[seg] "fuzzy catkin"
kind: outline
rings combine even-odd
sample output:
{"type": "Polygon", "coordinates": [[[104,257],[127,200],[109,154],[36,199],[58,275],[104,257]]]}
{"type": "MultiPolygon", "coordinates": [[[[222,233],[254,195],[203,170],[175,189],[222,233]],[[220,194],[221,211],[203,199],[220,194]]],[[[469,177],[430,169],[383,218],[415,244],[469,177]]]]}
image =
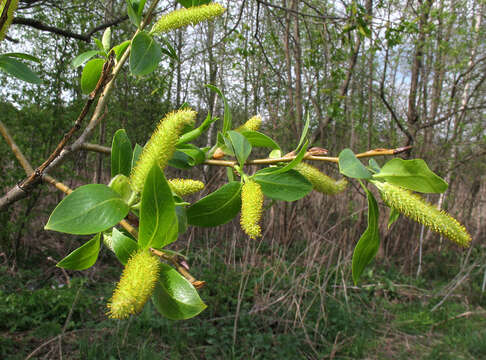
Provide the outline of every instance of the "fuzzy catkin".
{"type": "Polygon", "coordinates": [[[168,181],[169,185],[174,192],[180,197],[192,194],[201,191],[204,187],[204,183],[200,181],[196,180],[188,179],[172,179],[168,181]]]}
{"type": "Polygon", "coordinates": [[[263,202],[264,198],[263,193],[259,184],[252,180],[247,180],[242,187],[241,196],[242,204],[240,222],[241,226],[244,231],[251,239],[255,239],[261,236],[261,228],[259,224],[262,214],[263,202]]]}
{"type": "MultiPolygon", "coordinates": [[[[17,9],[18,4],[18,0],[11,0],[9,7],[7,11],[7,18],[4,24],[3,25],[0,29],[0,41],[2,41],[5,37],[7,31],[13,19],[15,10],[17,9]]],[[[0,15],[2,14],[6,4],[7,0],[2,0],[0,4],[0,15]]]]}
{"type": "Polygon", "coordinates": [[[262,119],[260,115],[257,115],[252,117],[239,127],[234,130],[239,132],[243,131],[255,131],[259,130],[260,127],[262,122],[262,119]]]}
{"type": "Polygon", "coordinates": [[[302,162],[293,168],[293,169],[297,171],[307,179],[312,185],[314,190],[326,194],[333,195],[343,191],[346,187],[347,183],[346,179],[342,179],[337,181],[333,179],[326,175],[316,168],[306,163],[302,162]]]}
{"type": "Polygon", "coordinates": [[[108,303],[108,314],[110,318],[123,319],[140,312],[152,294],[155,285],[158,278],[160,268],[159,259],[146,250],[143,250],[136,253],[129,259],[123,271],[122,275],[112,296],[108,303]]]}
{"type": "Polygon", "coordinates": [[[154,25],[150,33],[153,34],[162,34],[172,30],[190,25],[195,25],[201,22],[215,18],[223,14],[226,10],[223,6],[217,3],[211,3],[203,5],[186,8],[182,8],[162,16],[154,25]]]}
{"type": "Polygon", "coordinates": [[[464,247],[468,247],[471,241],[471,237],[463,225],[462,225],[455,219],[445,212],[440,210],[417,195],[407,190],[385,182],[375,182],[375,184],[380,191],[382,199],[387,205],[415,221],[424,225],[436,232],[448,238],[458,244],[464,247]]]}
{"type": "Polygon", "coordinates": [[[196,116],[196,112],[189,109],[185,109],[169,113],[165,117],[160,123],[145,146],[135,166],[132,170],[130,177],[130,182],[133,190],[139,192],[142,190],[147,176],[150,170],[156,162],[162,170],[166,167],[168,162],[172,157],[175,151],[177,142],[185,125],[193,125],[196,116]]]}

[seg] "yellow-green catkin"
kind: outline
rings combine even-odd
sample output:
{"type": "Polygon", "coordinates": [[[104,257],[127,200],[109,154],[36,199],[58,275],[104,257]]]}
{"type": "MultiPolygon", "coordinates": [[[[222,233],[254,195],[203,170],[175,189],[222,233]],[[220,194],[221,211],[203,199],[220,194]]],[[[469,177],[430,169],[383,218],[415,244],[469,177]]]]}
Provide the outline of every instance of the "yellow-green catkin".
{"type": "Polygon", "coordinates": [[[221,5],[217,3],[211,3],[203,5],[187,8],[182,8],[162,16],[154,25],[151,31],[151,34],[162,34],[178,28],[185,27],[189,25],[195,25],[206,20],[210,20],[223,14],[226,9],[221,5]]]}
{"type": "Polygon", "coordinates": [[[130,182],[133,190],[139,192],[142,190],[147,176],[154,163],[157,163],[162,170],[165,168],[168,162],[172,157],[175,151],[177,142],[184,127],[193,124],[196,116],[196,112],[189,109],[185,109],[169,113],[161,121],[144,148],[137,163],[132,170],[130,177],[130,182]]]}
{"type": "Polygon", "coordinates": [[[306,163],[302,162],[293,168],[293,169],[297,171],[302,175],[313,185],[313,189],[319,192],[326,194],[333,195],[343,191],[346,187],[347,183],[346,179],[342,179],[337,181],[333,179],[326,175],[316,168],[306,163]]]}
{"type": "MultiPolygon", "coordinates": [[[[18,4],[18,0],[11,0],[9,6],[7,10],[7,18],[6,20],[0,29],[0,41],[2,41],[5,37],[7,30],[9,27],[13,19],[15,10],[17,9],[18,4]]],[[[7,2],[7,0],[1,0],[0,7],[0,17],[3,13],[4,9],[7,2]]]]}
{"type": "Polygon", "coordinates": [[[420,223],[426,226],[432,230],[448,238],[458,244],[465,247],[469,246],[472,238],[465,228],[455,219],[445,212],[437,209],[436,207],[422,199],[421,197],[403,188],[387,183],[376,182],[375,184],[381,193],[382,198],[387,205],[415,221],[420,223]]]}
{"type": "Polygon", "coordinates": [[[155,285],[158,279],[159,271],[159,260],[147,250],[143,250],[134,254],[128,261],[111,299],[109,301],[107,306],[109,310],[108,314],[110,318],[123,319],[140,312],[152,294],[155,285]]]}
{"type": "Polygon", "coordinates": [[[234,130],[239,132],[244,131],[258,131],[262,123],[262,119],[260,115],[257,115],[252,117],[242,125],[236,129],[234,130]]]}
{"type": "Polygon", "coordinates": [[[204,187],[204,183],[200,181],[191,179],[172,179],[168,181],[169,185],[174,192],[180,197],[192,194],[201,191],[204,187]]]}
{"type": "Polygon", "coordinates": [[[255,239],[261,236],[261,228],[259,224],[262,214],[264,196],[260,185],[252,180],[247,180],[242,187],[241,196],[242,203],[241,212],[240,223],[243,230],[250,238],[255,239]]]}

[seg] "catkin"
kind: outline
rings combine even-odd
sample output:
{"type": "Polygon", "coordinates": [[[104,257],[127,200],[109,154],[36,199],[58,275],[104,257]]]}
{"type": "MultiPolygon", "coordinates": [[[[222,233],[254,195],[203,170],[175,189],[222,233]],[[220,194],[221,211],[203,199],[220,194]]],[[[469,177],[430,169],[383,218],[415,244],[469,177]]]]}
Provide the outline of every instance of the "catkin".
{"type": "Polygon", "coordinates": [[[247,180],[242,187],[241,196],[242,203],[241,212],[240,223],[243,230],[250,238],[255,239],[261,236],[261,228],[259,224],[262,214],[263,203],[264,197],[260,185],[252,180],[247,180]]]}
{"type": "Polygon", "coordinates": [[[168,181],[169,185],[174,192],[180,197],[192,194],[201,191],[204,187],[204,183],[200,181],[196,180],[188,179],[172,179],[168,181]]]}
{"type": "Polygon", "coordinates": [[[108,314],[110,318],[123,319],[129,317],[130,315],[139,313],[152,294],[153,290],[158,278],[160,266],[158,258],[153,255],[148,251],[144,250],[136,253],[129,259],[123,271],[122,275],[112,296],[108,303],[108,314]]]}
{"type": "Polygon", "coordinates": [[[182,8],[162,16],[154,25],[150,33],[153,34],[162,34],[178,28],[185,27],[189,25],[195,25],[201,22],[212,19],[221,15],[227,10],[221,5],[217,3],[209,3],[209,4],[186,8],[182,8]]]}
{"type": "Polygon", "coordinates": [[[260,115],[257,115],[252,117],[239,127],[234,130],[239,132],[243,131],[255,131],[259,130],[260,127],[262,122],[262,119],[260,115]]]}
{"type": "Polygon", "coordinates": [[[161,121],[144,148],[137,163],[132,170],[130,177],[130,182],[133,190],[139,192],[142,190],[147,176],[150,170],[156,162],[162,170],[166,167],[168,162],[172,157],[175,151],[177,142],[185,125],[193,125],[196,114],[195,110],[185,109],[170,113],[161,121]]]}
{"type": "Polygon", "coordinates": [[[337,181],[333,179],[326,175],[316,168],[306,163],[302,162],[293,168],[293,169],[297,171],[307,179],[312,185],[314,190],[326,194],[333,195],[343,191],[346,187],[347,183],[346,179],[342,179],[337,181]]]}
{"type": "MultiPolygon", "coordinates": [[[[13,19],[15,10],[17,9],[18,4],[18,0],[11,0],[10,4],[7,10],[7,16],[6,20],[0,29],[0,41],[2,41],[5,37],[7,31],[13,19]]],[[[7,2],[6,0],[2,0],[0,4],[0,15],[2,14],[4,9],[7,2]]]]}
{"type": "Polygon", "coordinates": [[[464,247],[468,247],[471,241],[471,237],[465,228],[455,219],[445,212],[440,210],[417,195],[407,190],[385,182],[374,182],[377,187],[380,191],[382,199],[387,205],[415,221],[424,225],[434,231],[448,238],[458,244],[464,247]]]}

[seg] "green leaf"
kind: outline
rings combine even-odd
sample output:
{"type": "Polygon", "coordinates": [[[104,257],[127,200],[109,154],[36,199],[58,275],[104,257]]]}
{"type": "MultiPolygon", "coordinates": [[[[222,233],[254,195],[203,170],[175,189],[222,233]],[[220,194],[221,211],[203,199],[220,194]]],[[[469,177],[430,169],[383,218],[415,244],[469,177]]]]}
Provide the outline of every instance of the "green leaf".
{"type": "Polygon", "coordinates": [[[164,316],[172,320],[182,320],[191,318],[197,315],[207,307],[200,298],[198,293],[192,284],[174,269],[168,265],[161,263],[161,269],[159,279],[155,286],[152,300],[157,310],[164,316]]]}
{"type": "Polygon", "coordinates": [[[92,59],[86,63],[81,76],[81,89],[84,94],[88,94],[92,92],[95,88],[101,76],[103,67],[105,60],[103,59],[92,59]]]}
{"type": "Polygon", "coordinates": [[[307,135],[310,124],[310,116],[311,115],[307,114],[306,122],[305,122],[303,131],[300,138],[299,143],[295,150],[296,151],[301,147],[304,142],[307,135]]]}
{"type": "Polygon", "coordinates": [[[185,206],[176,206],[176,208],[175,208],[178,221],[178,233],[181,234],[185,233],[188,227],[187,216],[187,210],[185,206]]]}
{"type": "Polygon", "coordinates": [[[180,61],[179,56],[178,58],[177,53],[176,51],[172,45],[165,37],[159,36],[159,38],[165,46],[161,48],[163,53],[165,54],[174,60],[178,62],[180,61]]]}
{"type": "Polygon", "coordinates": [[[299,173],[293,170],[279,174],[272,173],[273,168],[266,168],[257,172],[253,179],[255,181],[260,184],[263,192],[265,196],[276,200],[293,201],[303,198],[312,191],[312,184],[303,176],[299,173]],[[269,176],[264,174],[270,172],[269,176]]]}
{"type": "Polygon", "coordinates": [[[248,141],[252,146],[257,147],[264,147],[272,149],[280,149],[279,145],[272,139],[266,135],[262,133],[255,131],[241,131],[241,133],[248,141]]]}
{"type": "Polygon", "coordinates": [[[128,202],[132,196],[132,191],[129,178],[126,176],[122,174],[118,174],[113,177],[110,181],[109,185],[108,186],[112,189],[127,203],[129,203],[128,202]]]}
{"type": "Polygon", "coordinates": [[[228,131],[225,140],[227,146],[231,148],[237,159],[240,166],[243,166],[251,152],[252,148],[250,144],[246,138],[241,134],[235,131],[228,131]]]}
{"type": "Polygon", "coordinates": [[[241,182],[230,182],[214,192],[201,199],[192,205],[187,210],[188,224],[204,227],[209,227],[216,226],[227,223],[235,217],[239,212],[241,208],[241,199],[240,195],[241,189],[241,182]]]}
{"type": "Polygon", "coordinates": [[[37,74],[32,71],[29,67],[22,62],[15,59],[11,57],[7,56],[0,55],[0,69],[13,76],[19,79],[30,83],[37,84],[43,83],[37,74]]]}
{"type": "Polygon", "coordinates": [[[150,171],[145,182],[142,193],[141,202],[139,236],[139,246],[141,249],[154,248],[161,248],[171,243],[177,239],[178,231],[177,217],[172,192],[159,166],[155,164],[150,171]]]}
{"type": "Polygon", "coordinates": [[[126,176],[130,176],[132,156],[132,148],[130,140],[124,129],[120,129],[115,132],[112,143],[111,154],[111,178],[118,174],[122,174],[126,176]]]}
{"type": "Polygon", "coordinates": [[[399,216],[400,216],[400,212],[394,208],[390,208],[389,220],[388,221],[387,228],[390,229],[391,225],[398,220],[399,216]]]}
{"type": "Polygon", "coordinates": [[[101,232],[115,225],[120,221],[128,214],[129,208],[117,193],[106,185],[100,184],[90,184],[79,187],[61,201],[56,207],[52,213],[45,227],[46,230],[50,230],[79,235],[86,235],[101,232]]]}
{"type": "Polygon", "coordinates": [[[308,141],[306,141],[295,158],[284,166],[282,167],[276,167],[272,168],[266,172],[265,171],[265,175],[274,174],[274,175],[284,173],[291,170],[292,169],[302,161],[307,151],[308,141]]]}
{"type": "Polygon", "coordinates": [[[232,125],[232,115],[227,101],[220,89],[213,85],[207,84],[206,85],[207,87],[213,91],[214,91],[220,96],[223,101],[224,105],[224,112],[223,127],[222,131],[225,136],[226,132],[230,130],[232,125]]]}
{"type": "Polygon", "coordinates": [[[179,3],[186,8],[197,6],[210,3],[212,1],[210,0],[177,0],[178,4],[179,3]]]}
{"type": "Polygon", "coordinates": [[[131,42],[130,40],[126,40],[120,44],[113,47],[113,51],[115,52],[116,60],[119,61],[131,42]]]}
{"type": "Polygon", "coordinates": [[[376,161],[376,160],[372,158],[370,159],[369,160],[369,166],[375,173],[379,173],[381,170],[380,166],[379,165],[376,161]]]}
{"type": "Polygon", "coordinates": [[[142,17],[143,11],[146,1],[147,0],[127,0],[127,12],[131,22],[138,28],[140,24],[142,17]]]}
{"type": "Polygon", "coordinates": [[[133,252],[137,251],[138,247],[137,243],[131,238],[125,235],[121,232],[115,228],[113,228],[112,235],[112,245],[113,251],[120,262],[125,266],[133,252]]]}
{"type": "Polygon", "coordinates": [[[74,68],[78,67],[82,65],[93,57],[99,54],[99,50],[91,50],[82,53],[76,57],[71,61],[71,66],[74,68]]]}
{"type": "Polygon", "coordinates": [[[176,147],[178,148],[169,162],[169,165],[178,168],[183,169],[187,169],[195,166],[204,162],[206,158],[204,151],[197,147],[191,144],[183,144],[176,147]]]}
{"type": "Polygon", "coordinates": [[[346,176],[351,178],[364,179],[370,179],[372,175],[370,171],[360,162],[353,152],[349,149],[343,149],[339,155],[339,166],[340,172],[346,176]]]}
{"type": "Polygon", "coordinates": [[[447,190],[448,184],[441,178],[430,170],[424,160],[420,159],[406,160],[399,158],[394,158],[386,163],[378,174],[373,175],[373,179],[380,179],[392,184],[411,190],[424,193],[441,193],[447,190]]]}
{"type": "Polygon", "coordinates": [[[95,43],[98,47],[100,51],[101,54],[105,54],[104,45],[103,47],[102,41],[95,37],[93,38],[95,42],[95,43]]]}
{"type": "Polygon", "coordinates": [[[372,193],[364,186],[363,187],[367,195],[368,203],[368,226],[364,233],[363,233],[354,250],[352,261],[352,274],[354,282],[356,285],[364,269],[376,255],[378,251],[380,243],[378,223],[378,205],[372,193]]]}
{"type": "Polygon", "coordinates": [[[1,54],[1,56],[12,57],[30,61],[32,61],[36,62],[40,64],[41,62],[41,60],[36,57],[29,54],[21,53],[17,52],[13,52],[11,53],[5,53],[1,54]]]}
{"type": "Polygon", "coordinates": [[[100,233],[98,233],[90,240],[72,252],[67,256],[60,261],[56,266],[62,268],[70,270],[84,270],[89,268],[94,265],[98,257],[99,252],[100,248],[100,233]]]}
{"type": "Polygon", "coordinates": [[[135,144],[135,146],[133,150],[132,160],[131,163],[131,167],[133,168],[138,160],[143,150],[143,149],[139,144],[135,144]]]}
{"type": "Polygon", "coordinates": [[[162,57],[161,49],[159,44],[155,42],[153,38],[149,34],[143,31],[136,35],[132,42],[130,57],[130,70],[133,75],[146,75],[154,71],[158,65],[162,57]]]}
{"type": "Polygon", "coordinates": [[[102,37],[102,43],[104,51],[107,52],[110,50],[111,46],[111,33],[112,35],[111,27],[109,27],[105,29],[105,30],[102,37]]]}

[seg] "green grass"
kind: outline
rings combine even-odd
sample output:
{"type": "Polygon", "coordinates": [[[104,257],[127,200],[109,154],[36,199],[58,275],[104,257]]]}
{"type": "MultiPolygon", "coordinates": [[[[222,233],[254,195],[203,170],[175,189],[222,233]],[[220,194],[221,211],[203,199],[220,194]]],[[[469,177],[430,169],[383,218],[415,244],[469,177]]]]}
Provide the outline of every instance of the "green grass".
{"type": "Polygon", "coordinates": [[[204,262],[204,255],[197,259],[191,271],[208,283],[200,294],[209,307],[199,317],[185,321],[175,322],[162,318],[149,303],[138,316],[125,321],[114,321],[106,318],[106,304],[121,269],[110,259],[83,278],[83,273],[72,274],[71,284],[67,287],[60,271],[46,278],[43,270],[20,270],[12,274],[0,268],[0,359],[23,359],[37,348],[37,353],[33,358],[57,358],[61,347],[64,359],[324,359],[333,354],[334,359],[471,359],[486,358],[486,316],[482,308],[483,300],[474,286],[464,285],[437,310],[431,311],[441,298],[432,291],[443,285],[436,271],[429,278],[408,278],[391,269],[376,266],[363,277],[363,287],[344,290],[335,284],[341,284],[340,271],[332,271],[325,291],[319,292],[322,273],[312,272],[305,278],[298,277],[306,268],[301,264],[290,267],[290,261],[272,261],[273,271],[280,275],[279,281],[271,281],[274,274],[267,266],[249,267],[248,283],[241,295],[241,304],[234,341],[235,317],[242,274],[238,266],[224,264],[222,254],[213,251],[210,262],[204,262]],[[261,296],[272,291],[274,304],[268,305],[261,296]]]}

